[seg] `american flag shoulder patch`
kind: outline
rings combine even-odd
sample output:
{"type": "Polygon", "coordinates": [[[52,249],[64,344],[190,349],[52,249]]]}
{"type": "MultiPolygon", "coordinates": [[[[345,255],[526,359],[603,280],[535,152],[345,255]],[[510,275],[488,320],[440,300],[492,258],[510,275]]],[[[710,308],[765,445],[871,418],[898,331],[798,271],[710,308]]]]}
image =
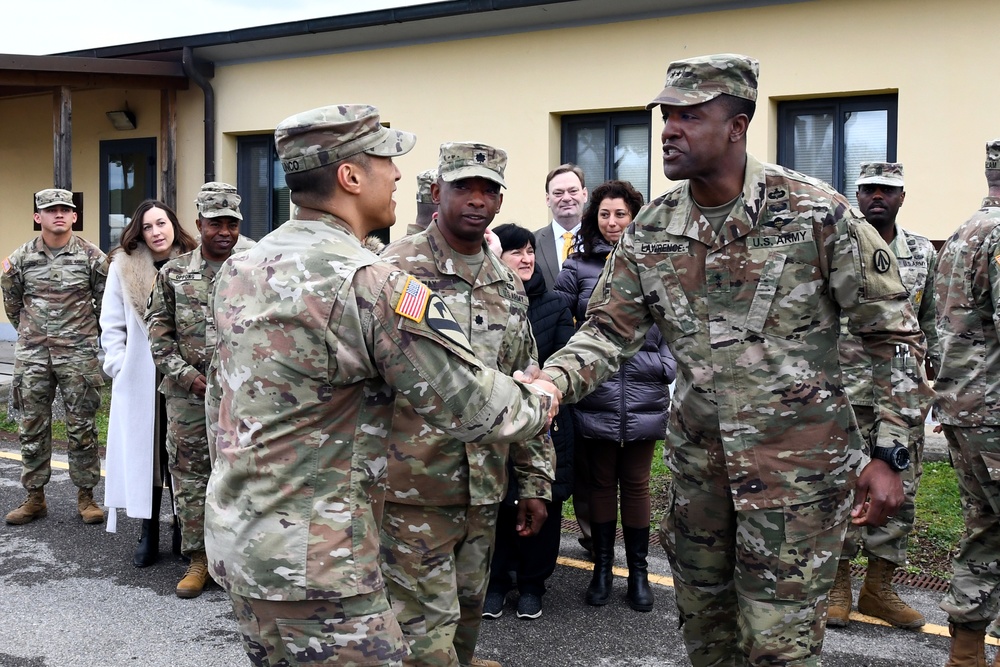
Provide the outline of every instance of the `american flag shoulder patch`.
{"type": "Polygon", "coordinates": [[[8,255],[8,257],[4,258],[0,264],[4,273],[10,273],[13,267],[8,255]]]}
{"type": "Polygon", "coordinates": [[[395,309],[397,314],[419,323],[423,320],[431,293],[431,290],[414,277],[409,276],[403,290],[403,292],[395,309]]]}

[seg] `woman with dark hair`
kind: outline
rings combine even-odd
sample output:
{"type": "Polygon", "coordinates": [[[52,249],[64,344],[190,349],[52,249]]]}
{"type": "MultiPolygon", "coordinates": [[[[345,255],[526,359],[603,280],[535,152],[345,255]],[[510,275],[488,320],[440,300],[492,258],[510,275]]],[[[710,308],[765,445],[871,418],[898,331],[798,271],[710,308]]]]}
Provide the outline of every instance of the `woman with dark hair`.
{"type": "MultiPolygon", "coordinates": [[[[594,560],[593,576],[584,599],[589,605],[599,606],[607,603],[613,584],[612,572],[620,490],[621,521],[628,568],[627,601],[635,611],[651,611],[655,597],[648,583],[647,558],[650,528],[649,478],[655,443],[665,436],[670,399],[668,386],[674,379],[677,364],[656,327],[652,327],[640,351],[622,365],[618,372],[574,407],[577,456],[586,457],[589,478],[594,560]]],[[[627,182],[612,179],[595,188],[582,218],[574,253],[567,258],[553,288],[573,311],[578,326],[585,322],[587,305],[614,245],[643,205],[643,196],[627,182]]]]}
{"type": "MultiPolygon", "coordinates": [[[[517,616],[523,619],[537,619],[542,613],[541,598],[545,591],[545,581],[554,571],[560,543],[562,504],[572,493],[573,436],[571,410],[563,407],[553,422],[550,432],[556,453],[556,480],[552,487],[552,500],[548,507],[548,517],[537,535],[530,537],[520,537],[515,530],[517,514],[517,485],[510,461],[508,492],[498,512],[495,548],[483,611],[484,618],[501,617],[507,593],[513,588],[511,573],[515,573],[518,591],[517,616]]],[[[501,260],[521,278],[528,298],[528,316],[537,345],[540,364],[565,344],[574,332],[572,317],[562,300],[546,289],[544,278],[535,263],[535,238],[531,231],[513,224],[503,224],[493,230],[501,245],[501,260]]]]}
{"type": "MultiPolygon", "coordinates": [[[[143,519],[139,543],[133,556],[133,565],[144,568],[157,560],[159,551],[159,516],[164,478],[168,480],[163,397],[155,392],[159,379],[152,359],[144,317],[147,303],[158,271],[170,258],[194,249],[197,243],[181,226],[175,213],[161,202],[152,199],[141,202],[122,232],[119,246],[109,254],[110,266],[101,312],[101,344],[105,354],[104,371],[113,379],[106,456],[105,504],[109,510],[107,531],[117,532],[117,508],[124,508],[128,516],[143,519]]],[[[179,535],[175,535],[176,549],[179,554],[179,535]]]]}

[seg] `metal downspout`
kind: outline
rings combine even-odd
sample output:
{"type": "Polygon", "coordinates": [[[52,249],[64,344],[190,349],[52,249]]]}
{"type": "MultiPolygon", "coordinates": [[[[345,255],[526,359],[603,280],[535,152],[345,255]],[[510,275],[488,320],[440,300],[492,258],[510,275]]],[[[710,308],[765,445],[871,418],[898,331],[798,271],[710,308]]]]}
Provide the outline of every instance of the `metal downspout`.
{"type": "Polygon", "coordinates": [[[205,165],[204,182],[215,181],[215,119],[216,115],[214,91],[209,81],[195,68],[192,50],[190,46],[184,46],[182,50],[182,64],[185,74],[204,91],[204,149],[205,165]]]}

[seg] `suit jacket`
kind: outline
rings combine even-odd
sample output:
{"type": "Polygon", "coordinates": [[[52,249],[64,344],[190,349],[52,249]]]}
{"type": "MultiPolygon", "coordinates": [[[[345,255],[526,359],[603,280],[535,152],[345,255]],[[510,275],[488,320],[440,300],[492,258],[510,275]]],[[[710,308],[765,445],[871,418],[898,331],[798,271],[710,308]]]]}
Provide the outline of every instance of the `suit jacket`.
{"type": "Polygon", "coordinates": [[[550,219],[548,224],[543,228],[534,232],[536,243],[535,253],[536,263],[539,267],[545,282],[546,290],[552,290],[560,270],[559,257],[555,254],[554,235],[550,219]]]}

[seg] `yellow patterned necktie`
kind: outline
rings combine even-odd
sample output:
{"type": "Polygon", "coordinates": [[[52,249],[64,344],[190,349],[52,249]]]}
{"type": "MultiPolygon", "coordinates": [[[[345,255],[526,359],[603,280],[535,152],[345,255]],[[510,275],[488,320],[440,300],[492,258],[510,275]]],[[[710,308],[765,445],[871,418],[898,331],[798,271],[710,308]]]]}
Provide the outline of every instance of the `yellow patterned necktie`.
{"type": "Polygon", "coordinates": [[[569,254],[572,248],[574,235],[572,232],[565,232],[562,236],[563,241],[562,256],[562,261],[565,261],[569,254]]]}

